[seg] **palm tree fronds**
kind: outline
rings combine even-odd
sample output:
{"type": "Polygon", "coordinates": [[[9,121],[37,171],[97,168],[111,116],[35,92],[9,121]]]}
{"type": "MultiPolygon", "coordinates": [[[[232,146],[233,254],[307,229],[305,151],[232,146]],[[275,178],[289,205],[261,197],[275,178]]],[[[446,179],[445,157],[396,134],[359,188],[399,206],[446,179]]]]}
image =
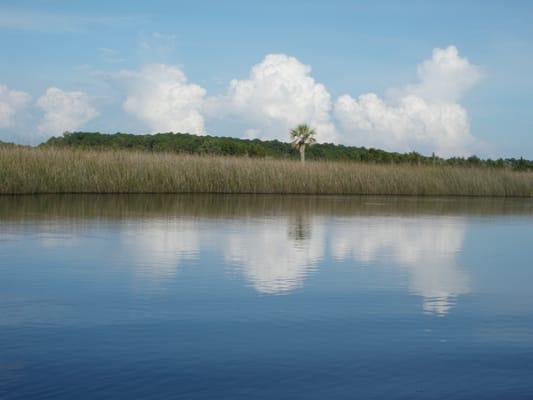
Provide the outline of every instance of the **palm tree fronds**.
{"type": "Polygon", "coordinates": [[[300,124],[295,128],[290,130],[290,136],[292,140],[291,145],[296,149],[300,151],[301,161],[304,162],[305,160],[305,147],[312,144],[316,143],[314,136],[316,134],[315,130],[311,128],[306,124],[300,124]]]}

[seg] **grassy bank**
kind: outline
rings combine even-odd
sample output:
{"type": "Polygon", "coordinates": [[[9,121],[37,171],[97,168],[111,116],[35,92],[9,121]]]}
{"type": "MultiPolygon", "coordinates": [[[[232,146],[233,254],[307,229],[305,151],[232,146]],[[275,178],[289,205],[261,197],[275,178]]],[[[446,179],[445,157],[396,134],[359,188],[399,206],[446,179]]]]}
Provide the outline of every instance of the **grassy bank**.
{"type": "Polygon", "coordinates": [[[519,172],[506,169],[422,165],[395,165],[343,162],[312,161],[303,165],[297,161],[207,156],[199,156],[141,152],[77,150],[64,148],[0,148],[0,194],[62,193],[259,193],[425,195],[504,196],[533,197],[533,172],[519,172]]]}

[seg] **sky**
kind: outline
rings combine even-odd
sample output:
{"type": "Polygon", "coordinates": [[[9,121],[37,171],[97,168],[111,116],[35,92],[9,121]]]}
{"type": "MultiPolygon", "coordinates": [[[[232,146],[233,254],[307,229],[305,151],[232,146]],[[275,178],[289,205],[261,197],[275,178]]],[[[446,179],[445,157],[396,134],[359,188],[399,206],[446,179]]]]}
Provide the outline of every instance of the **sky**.
{"type": "Polygon", "coordinates": [[[286,1],[255,2],[238,0],[214,1],[50,1],[0,0],[0,140],[34,145],[66,131],[128,132],[132,133],[179,132],[248,138],[288,140],[288,130],[300,123],[309,123],[317,132],[318,141],[448,156],[533,157],[533,1],[522,1],[286,1]]]}

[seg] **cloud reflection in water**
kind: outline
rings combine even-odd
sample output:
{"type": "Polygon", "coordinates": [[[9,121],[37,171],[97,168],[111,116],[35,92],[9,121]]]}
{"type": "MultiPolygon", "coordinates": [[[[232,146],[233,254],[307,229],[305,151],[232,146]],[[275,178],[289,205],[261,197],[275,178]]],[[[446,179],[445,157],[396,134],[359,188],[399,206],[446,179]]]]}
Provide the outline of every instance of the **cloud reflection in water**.
{"type": "Polygon", "coordinates": [[[184,261],[197,259],[200,251],[200,232],[197,224],[194,220],[179,219],[165,220],[151,219],[129,226],[123,238],[125,250],[135,256],[136,271],[141,277],[162,278],[174,277],[178,268],[184,261]]]}
{"type": "Polygon", "coordinates": [[[310,215],[295,215],[271,218],[254,218],[220,221],[206,229],[200,229],[198,220],[148,220],[128,231],[126,237],[127,246],[137,257],[136,264],[140,266],[143,272],[154,277],[173,276],[182,261],[197,259],[200,253],[207,247],[222,257],[223,262],[232,268],[242,271],[246,279],[254,289],[263,294],[286,294],[304,285],[307,276],[318,269],[323,261],[329,258],[337,262],[352,260],[360,263],[374,265],[391,264],[404,269],[408,274],[408,290],[412,293],[423,297],[423,311],[444,316],[454,304],[457,296],[469,292],[468,276],[457,264],[456,258],[463,245],[466,223],[461,219],[447,216],[421,218],[390,216],[364,216],[328,218],[310,215]]]}
{"type": "Polygon", "coordinates": [[[228,263],[242,267],[246,277],[258,292],[270,294],[282,294],[302,286],[305,278],[308,273],[315,269],[318,263],[324,256],[326,235],[322,224],[315,219],[312,226],[310,221],[302,217],[297,217],[296,220],[290,218],[282,219],[272,219],[260,221],[246,222],[240,226],[239,230],[230,234],[225,249],[225,257],[228,263]]]}
{"type": "Polygon", "coordinates": [[[457,295],[469,293],[467,274],[457,266],[456,256],[463,246],[465,231],[465,222],[460,219],[447,217],[423,218],[389,217],[363,217],[347,219],[335,225],[331,233],[331,253],[336,260],[345,260],[351,258],[358,261],[368,263],[379,261],[392,263],[406,269],[409,275],[409,292],[422,296],[424,300],[424,311],[444,316],[453,305],[457,295]]]}

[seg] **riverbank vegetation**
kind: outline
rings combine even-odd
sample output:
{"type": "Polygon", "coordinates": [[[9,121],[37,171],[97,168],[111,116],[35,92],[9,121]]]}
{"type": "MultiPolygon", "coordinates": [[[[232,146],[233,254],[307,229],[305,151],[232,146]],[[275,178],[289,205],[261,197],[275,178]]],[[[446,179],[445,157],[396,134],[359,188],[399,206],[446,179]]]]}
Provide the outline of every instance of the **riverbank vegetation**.
{"type": "Polygon", "coordinates": [[[5,147],[12,147],[17,146],[13,143],[9,142],[5,142],[0,140],[0,148],[5,147]]]}
{"type": "MultiPolygon", "coordinates": [[[[149,135],[137,135],[121,133],[111,134],[76,132],[52,138],[39,147],[63,147],[84,149],[115,150],[119,149],[154,152],[168,152],[172,153],[221,156],[244,156],[252,158],[268,158],[288,160],[295,160],[301,157],[300,147],[276,140],[263,141],[258,139],[251,140],[226,137],[202,136],[178,133],[164,133],[149,135]]],[[[306,148],[305,155],[306,160],[337,161],[356,161],[387,164],[409,164],[444,165],[470,167],[474,166],[521,170],[533,170],[533,162],[522,158],[481,159],[475,156],[465,158],[459,157],[454,157],[446,159],[433,155],[425,156],[415,152],[404,153],[390,152],[378,149],[339,145],[328,143],[316,143],[306,148]]]]}
{"type": "Polygon", "coordinates": [[[435,164],[392,164],[344,161],[324,161],[318,160],[302,163],[294,159],[280,159],[181,154],[158,152],[84,149],[50,146],[35,148],[18,146],[14,147],[0,147],[0,194],[66,193],[239,193],[328,194],[416,195],[503,196],[533,197],[533,172],[483,166],[455,166],[435,164]]]}

